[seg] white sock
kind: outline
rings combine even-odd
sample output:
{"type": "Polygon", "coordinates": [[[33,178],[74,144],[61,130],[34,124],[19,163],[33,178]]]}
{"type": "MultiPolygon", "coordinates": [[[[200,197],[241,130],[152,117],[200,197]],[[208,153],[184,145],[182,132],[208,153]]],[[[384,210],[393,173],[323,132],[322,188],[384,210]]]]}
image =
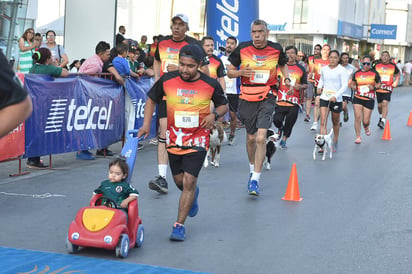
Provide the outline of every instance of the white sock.
{"type": "Polygon", "coordinates": [[[163,177],[164,178],[166,178],[167,170],[168,165],[166,164],[159,164],[158,167],[159,175],[163,177]]]}
{"type": "Polygon", "coordinates": [[[251,180],[254,180],[259,181],[260,179],[260,177],[261,173],[255,172],[253,172],[252,175],[251,180]]]}
{"type": "Polygon", "coordinates": [[[386,119],[384,118],[382,118],[382,122],[385,123],[386,119]]]}
{"type": "Polygon", "coordinates": [[[382,120],[382,114],[381,114],[379,116],[382,120]]]}
{"type": "Polygon", "coordinates": [[[254,171],[254,164],[249,164],[250,169],[250,173],[253,173],[254,171]]]}

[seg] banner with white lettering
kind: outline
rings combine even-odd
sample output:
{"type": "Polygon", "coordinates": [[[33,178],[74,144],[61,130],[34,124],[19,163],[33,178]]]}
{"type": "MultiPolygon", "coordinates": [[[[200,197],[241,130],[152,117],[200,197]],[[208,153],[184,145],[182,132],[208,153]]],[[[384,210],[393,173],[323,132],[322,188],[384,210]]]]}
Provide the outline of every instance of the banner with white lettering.
{"type": "Polygon", "coordinates": [[[25,74],[25,86],[31,95],[33,103],[33,112],[31,116],[26,122],[26,150],[25,157],[39,156],[99,148],[103,148],[120,140],[124,129],[124,102],[123,87],[110,80],[88,76],[73,76],[66,78],[54,78],[47,75],[41,75],[25,74]]]}
{"type": "Polygon", "coordinates": [[[225,47],[225,42],[228,37],[233,36],[237,38],[241,42],[251,40],[250,31],[251,22],[259,18],[259,0],[251,0],[247,1],[233,0],[229,1],[225,0],[208,0],[206,5],[207,23],[207,35],[212,36],[215,40],[215,49],[217,50],[221,47],[225,47]]]}
{"type": "MultiPolygon", "coordinates": [[[[131,99],[131,103],[133,104],[134,108],[134,121],[129,121],[129,125],[133,124],[135,129],[139,129],[143,125],[144,119],[144,108],[146,103],[147,97],[147,93],[152,86],[154,81],[153,78],[143,77],[138,80],[132,78],[126,80],[125,88],[131,99]]],[[[157,134],[157,119],[156,112],[154,112],[151,123],[151,128],[149,137],[155,137],[157,134]]],[[[126,105],[126,109],[130,111],[131,107],[126,105]]],[[[132,119],[131,115],[128,116],[132,119]]]]}

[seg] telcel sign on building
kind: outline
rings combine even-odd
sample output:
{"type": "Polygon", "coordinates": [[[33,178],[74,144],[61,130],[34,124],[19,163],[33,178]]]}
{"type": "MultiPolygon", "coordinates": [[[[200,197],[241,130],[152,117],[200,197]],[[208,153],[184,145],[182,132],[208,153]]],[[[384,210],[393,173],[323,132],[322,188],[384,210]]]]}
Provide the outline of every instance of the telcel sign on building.
{"type": "Polygon", "coordinates": [[[397,25],[387,25],[375,24],[371,24],[371,28],[370,37],[372,39],[395,39],[396,41],[397,31],[397,25]]]}

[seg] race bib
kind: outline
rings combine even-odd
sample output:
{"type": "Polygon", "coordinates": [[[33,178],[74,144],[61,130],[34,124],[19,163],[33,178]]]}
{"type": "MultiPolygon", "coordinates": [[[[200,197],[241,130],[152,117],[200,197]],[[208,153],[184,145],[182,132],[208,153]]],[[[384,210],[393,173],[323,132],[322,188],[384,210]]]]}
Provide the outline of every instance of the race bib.
{"type": "Polygon", "coordinates": [[[169,64],[178,66],[178,61],[174,59],[165,59],[163,63],[162,61],[162,71],[164,72],[168,72],[167,68],[169,64]]]}
{"type": "Polygon", "coordinates": [[[381,80],[386,82],[390,81],[390,75],[382,75],[381,78],[381,80]]]}
{"type": "Polygon", "coordinates": [[[250,79],[250,80],[252,83],[263,84],[267,83],[267,82],[269,79],[270,75],[270,71],[268,70],[254,70],[254,74],[253,75],[250,79]]]}
{"type": "Polygon", "coordinates": [[[180,111],[175,111],[174,115],[175,121],[175,126],[179,128],[194,128],[199,126],[199,114],[198,112],[180,111]]]}
{"type": "Polygon", "coordinates": [[[336,91],[325,89],[323,89],[322,93],[323,97],[327,99],[328,101],[331,97],[335,96],[336,98],[336,91]]]}
{"type": "Polygon", "coordinates": [[[370,91],[369,87],[367,86],[369,85],[364,85],[359,87],[359,91],[361,95],[366,96],[365,94],[369,93],[370,91]]]}

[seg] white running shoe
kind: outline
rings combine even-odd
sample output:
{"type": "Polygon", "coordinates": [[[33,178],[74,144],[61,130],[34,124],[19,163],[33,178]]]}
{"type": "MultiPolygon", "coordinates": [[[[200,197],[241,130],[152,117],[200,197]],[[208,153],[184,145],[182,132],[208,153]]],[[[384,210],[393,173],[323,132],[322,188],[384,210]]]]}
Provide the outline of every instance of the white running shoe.
{"type": "Polygon", "coordinates": [[[313,123],[310,129],[312,131],[317,131],[318,129],[318,122],[313,122],[313,123]]]}

